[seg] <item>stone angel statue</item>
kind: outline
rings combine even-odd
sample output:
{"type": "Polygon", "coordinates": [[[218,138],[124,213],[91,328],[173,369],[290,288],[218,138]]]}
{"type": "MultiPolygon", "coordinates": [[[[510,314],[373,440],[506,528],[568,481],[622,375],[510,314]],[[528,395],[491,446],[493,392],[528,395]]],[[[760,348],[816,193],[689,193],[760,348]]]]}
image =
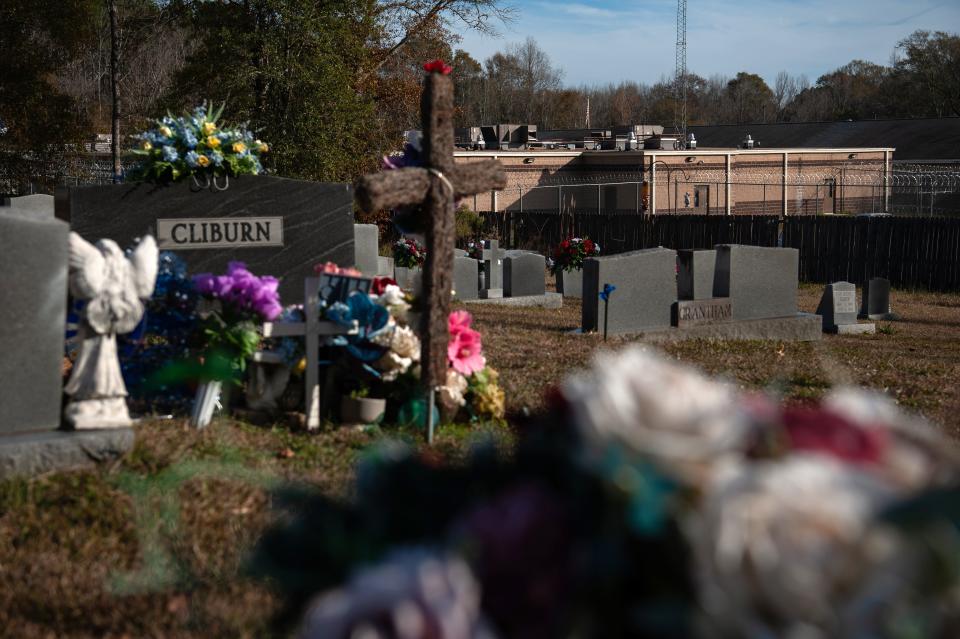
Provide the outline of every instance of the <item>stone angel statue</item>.
{"type": "Polygon", "coordinates": [[[78,333],[81,343],[80,353],[64,391],[70,396],[64,416],[68,425],[78,429],[125,427],[132,424],[126,404],[127,391],[122,377],[115,334],[131,332],[137,325],[145,312],[143,301],[152,295],[158,270],[158,250],[154,238],[148,235],[141,240],[128,259],[116,243],[109,239],[102,239],[94,246],[72,231],[69,238],[69,289],[74,298],[87,300],[78,333]]]}

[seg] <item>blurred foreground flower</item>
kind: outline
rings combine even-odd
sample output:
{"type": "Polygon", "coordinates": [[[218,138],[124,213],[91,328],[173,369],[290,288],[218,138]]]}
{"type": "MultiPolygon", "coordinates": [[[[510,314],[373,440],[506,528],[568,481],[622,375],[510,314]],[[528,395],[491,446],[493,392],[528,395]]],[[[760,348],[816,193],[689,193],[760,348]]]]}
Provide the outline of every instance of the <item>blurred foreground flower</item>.
{"type": "Polygon", "coordinates": [[[425,549],[414,548],[398,550],[380,564],[358,570],[343,589],[319,596],[308,610],[300,637],[306,639],[491,639],[496,636],[487,629],[480,612],[480,589],[464,560],[425,549]]]}
{"type": "Polygon", "coordinates": [[[705,466],[715,463],[726,454],[743,449],[750,419],[732,387],[711,380],[692,369],[675,363],[640,347],[632,347],[619,353],[602,353],[596,356],[591,371],[568,378],[561,389],[573,413],[572,417],[589,442],[615,441],[682,474],[703,472],[705,466]]]}

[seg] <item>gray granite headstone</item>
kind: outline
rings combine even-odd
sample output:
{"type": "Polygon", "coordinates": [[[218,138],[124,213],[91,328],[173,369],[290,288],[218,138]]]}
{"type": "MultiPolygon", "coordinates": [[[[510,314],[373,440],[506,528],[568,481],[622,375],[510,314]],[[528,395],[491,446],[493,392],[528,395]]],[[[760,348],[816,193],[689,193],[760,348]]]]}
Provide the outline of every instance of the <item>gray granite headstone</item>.
{"type": "Polygon", "coordinates": [[[663,248],[653,248],[602,257],[589,258],[583,262],[583,299],[581,329],[585,332],[604,330],[604,302],[598,297],[606,283],[617,287],[610,297],[607,329],[610,334],[640,332],[651,329],[669,327],[671,323],[671,307],[676,300],[676,251],[663,248]]]}
{"type": "Polygon", "coordinates": [[[454,279],[453,283],[456,300],[472,300],[479,298],[479,281],[478,276],[479,264],[477,260],[468,257],[454,256],[454,279]]]}
{"type": "Polygon", "coordinates": [[[68,225],[54,218],[0,211],[0,328],[0,437],[19,432],[57,429],[60,422],[62,378],[61,371],[66,317],[68,225]]]}
{"type": "Polygon", "coordinates": [[[557,291],[564,297],[581,298],[583,293],[582,288],[583,276],[582,269],[575,269],[568,271],[558,271],[555,277],[557,291]]]}
{"type": "Polygon", "coordinates": [[[378,256],[377,261],[377,275],[393,278],[395,274],[394,269],[394,257],[378,256]]]}
{"type": "Polygon", "coordinates": [[[46,218],[54,218],[54,197],[46,194],[34,194],[30,195],[10,198],[9,207],[4,207],[4,211],[7,209],[24,213],[29,215],[46,218]]]}
{"type": "Polygon", "coordinates": [[[862,302],[860,313],[860,318],[867,318],[875,320],[883,320],[896,319],[890,308],[890,281],[884,278],[873,278],[864,283],[863,289],[862,302]]]}
{"type": "Polygon", "coordinates": [[[412,292],[415,295],[419,295],[422,288],[422,267],[395,267],[395,279],[399,287],[403,290],[412,292]]]}
{"type": "Polygon", "coordinates": [[[365,275],[372,276],[378,273],[379,233],[378,225],[373,224],[354,224],[354,266],[365,275]]]}
{"type": "Polygon", "coordinates": [[[678,274],[677,279],[679,300],[700,300],[712,298],[715,268],[717,255],[715,250],[678,250],[678,274]]]}
{"type": "Polygon", "coordinates": [[[301,302],[304,278],[314,276],[313,265],[328,261],[343,265],[352,264],[355,258],[352,189],[346,184],[309,182],[269,176],[244,176],[230,181],[227,190],[217,192],[196,188],[190,181],[164,186],[143,183],[58,188],[55,200],[57,217],[70,223],[72,229],[92,243],[107,236],[125,247],[147,232],[157,232],[159,220],[173,220],[163,223],[165,232],[157,235],[161,250],[173,250],[186,261],[190,273],[225,272],[229,261],[243,261],[256,275],[270,275],[281,278],[280,291],[283,303],[301,302]],[[233,228],[233,239],[224,236],[233,228]]]}
{"type": "Polygon", "coordinates": [[[504,261],[504,270],[503,274],[504,286],[504,293],[506,297],[514,297],[540,295],[545,295],[545,257],[534,253],[515,253],[511,255],[509,250],[504,261]]]}
{"type": "Polygon", "coordinates": [[[797,304],[799,253],[797,249],[747,246],[743,245],[718,245],[713,292],[713,297],[731,298],[733,319],[737,320],[788,317],[797,314],[797,304]]]}
{"type": "Polygon", "coordinates": [[[854,284],[841,281],[827,285],[825,289],[815,314],[822,316],[822,324],[824,332],[837,332],[837,327],[841,325],[848,325],[857,324],[856,288],[854,284]]]}

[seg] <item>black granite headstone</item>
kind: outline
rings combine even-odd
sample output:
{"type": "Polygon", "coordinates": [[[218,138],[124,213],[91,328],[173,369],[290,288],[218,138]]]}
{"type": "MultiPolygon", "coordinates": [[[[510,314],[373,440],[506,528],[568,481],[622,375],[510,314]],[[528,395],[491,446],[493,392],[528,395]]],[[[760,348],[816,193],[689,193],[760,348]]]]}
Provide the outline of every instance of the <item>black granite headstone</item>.
{"type": "Polygon", "coordinates": [[[225,272],[229,261],[243,261],[256,275],[271,275],[281,279],[280,290],[282,303],[295,303],[302,297],[304,278],[314,276],[313,265],[331,260],[341,266],[353,265],[355,258],[352,195],[351,186],[344,184],[311,182],[266,176],[244,176],[230,181],[228,189],[216,192],[198,188],[189,181],[165,186],[142,183],[99,186],[65,187],[57,189],[55,207],[57,217],[70,223],[72,229],[91,242],[104,238],[114,239],[122,248],[148,232],[156,234],[161,250],[173,250],[186,261],[190,273],[225,272]]]}
{"type": "Polygon", "coordinates": [[[873,278],[864,283],[861,308],[859,317],[877,320],[888,320],[897,319],[890,309],[890,281],[884,278],[873,278]]]}
{"type": "Polygon", "coordinates": [[[679,300],[703,300],[712,298],[716,257],[716,250],[678,250],[678,270],[677,279],[679,300]]]}

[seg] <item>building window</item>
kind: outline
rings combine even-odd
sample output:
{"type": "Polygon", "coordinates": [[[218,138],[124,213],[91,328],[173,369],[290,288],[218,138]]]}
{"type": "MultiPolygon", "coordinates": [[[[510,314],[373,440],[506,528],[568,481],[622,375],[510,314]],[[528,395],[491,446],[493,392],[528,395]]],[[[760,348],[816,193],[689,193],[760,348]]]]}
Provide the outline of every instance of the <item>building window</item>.
{"type": "Polygon", "coordinates": [[[699,208],[708,206],[709,198],[709,185],[696,185],[694,189],[694,208],[699,208]]]}

